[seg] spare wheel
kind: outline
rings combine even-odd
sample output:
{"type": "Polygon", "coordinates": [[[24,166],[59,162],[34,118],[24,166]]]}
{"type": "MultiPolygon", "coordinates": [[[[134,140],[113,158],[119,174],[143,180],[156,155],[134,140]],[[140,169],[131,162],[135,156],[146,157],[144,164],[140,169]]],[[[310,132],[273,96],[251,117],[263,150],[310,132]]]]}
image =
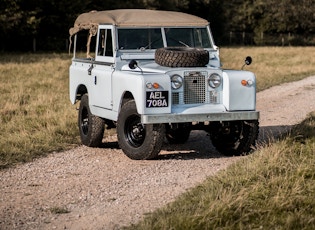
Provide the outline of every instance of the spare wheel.
{"type": "Polygon", "coordinates": [[[155,55],[155,62],[160,65],[170,67],[202,67],[208,64],[209,60],[209,55],[208,51],[200,48],[182,47],[167,47],[163,48],[160,48],[156,50],[155,55]]]}

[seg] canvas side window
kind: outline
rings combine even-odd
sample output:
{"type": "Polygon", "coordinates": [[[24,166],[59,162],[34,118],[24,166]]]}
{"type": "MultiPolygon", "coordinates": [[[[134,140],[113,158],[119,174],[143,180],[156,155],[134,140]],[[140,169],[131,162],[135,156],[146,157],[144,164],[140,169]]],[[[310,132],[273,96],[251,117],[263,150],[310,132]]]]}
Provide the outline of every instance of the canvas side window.
{"type": "Polygon", "coordinates": [[[113,56],[113,49],[112,38],[112,34],[111,29],[101,29],[99,33],[99,43],[97,55],[100,56],[114,57],[113,56]]]}
{"type": "Polygon", "coordinates": [[[76,41],[76,53],[75,58],[83,59],[87,59],[94,58],[95,56],[96,40],[96,36],[91,36],[89,32],[89,30],[81,30],[83,31],[79,31],[76,35],[77,36],[76,41]]]}

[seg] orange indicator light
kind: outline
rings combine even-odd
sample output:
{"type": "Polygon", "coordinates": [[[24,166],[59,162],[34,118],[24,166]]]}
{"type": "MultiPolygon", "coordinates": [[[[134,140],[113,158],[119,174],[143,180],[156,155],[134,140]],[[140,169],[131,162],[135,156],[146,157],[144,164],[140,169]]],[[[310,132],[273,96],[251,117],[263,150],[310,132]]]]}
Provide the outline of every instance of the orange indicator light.
{"type": "Polygon", "coordinates": [[[158,83],[153,83],[153,88],[158,89],[160,87],[158,83]]]}
{"type": "Polygon", "coordinates": [[[248,83],[247,80],[242,80],[241,83],[243,86],[247,86],[248,83]]]}

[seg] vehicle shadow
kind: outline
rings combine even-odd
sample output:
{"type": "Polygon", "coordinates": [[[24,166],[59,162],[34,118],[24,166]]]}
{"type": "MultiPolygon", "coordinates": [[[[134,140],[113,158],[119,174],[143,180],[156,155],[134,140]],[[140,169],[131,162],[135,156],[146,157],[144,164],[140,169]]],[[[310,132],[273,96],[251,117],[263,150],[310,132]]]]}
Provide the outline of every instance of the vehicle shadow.
{"type": "MultiPolygon", "coordinates": [[[[229,157],[219,153],[212,144],[209,136],[206,132],[197,130],[199,131],[192,131],[189,140],[184,144],[172,145],[167,143],[163,147],[161,153],[158,157],[158,159],[176,159],[180,160],[203,159],[229,157]]],[[[268,145],[289,135],[290,131],[294,126],[265,126],[260,128],[257,143],[257,148],[261,148],[268,145]]]]}
{"type": "MultiPolygon", "coordinates": [[[[187,142],[183,144],[169,144],[166,139],[159,155],[155,160],[186,160],[201,159],[220,158],[224,158],[229,157],[222,154],[217,151],[212,144],[210,139],[209,134],[204,131],[197,130],[193,130],[187,142]]],[[[290,131],[294,126],[264,126],[260,127],[258,140],[257,141],[257,148],[261,148],[268,145],[289,135],[290,131]]],[[[106,149],[120,149],[116,138],[111,137],[109,141],[105,139],[100,147],[106,149]]]]}
{"type": "Polygon", "coordinates": [[[120,149],[119,145],[117,141],[113,141],[107,142],[106,140],[104,141],[103,139],[103,142],[100,147],[100,148],[109,149],[120,149]]]}
{"type": "Polygon", "coordinates": [[[226,157],[218,152],[213,146],[210,139],[209,134],[204,131],[196,130],[192,130],[189,138],[187,142],[183,144],[169,144],[166,140],[162,148],[162,150],[157,159],[165,159],[163,160],[170,159],[187,160],[198,159],[202,159],[217,158],[226,157]]]}
{"type": "Polygon", "coordinates": [[[263,146],[268,145],[274,142],[282,139],[286,137],[290,134],[290,132],[294,126],[292,125],[286,125],[282,126],[268,126],[260,127],[258,140],[257,141],[257,145],[259,146],[263,146]]]}

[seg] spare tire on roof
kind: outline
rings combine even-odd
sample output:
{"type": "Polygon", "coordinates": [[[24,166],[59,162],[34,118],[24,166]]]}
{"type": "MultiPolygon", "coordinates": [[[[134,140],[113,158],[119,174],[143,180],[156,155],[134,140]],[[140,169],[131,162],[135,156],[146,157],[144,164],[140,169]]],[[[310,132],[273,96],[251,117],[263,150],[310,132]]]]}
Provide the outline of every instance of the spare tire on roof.
{"type": "Polygon", "coordinates": [[[160,48],[156,50],[155,55],[155,62],[160,65],[170,67],[202,67],[209,63],[209,54],[207,50],[202,49],[198,48],[182,47],[166,47],[164,48],[160,48]]]}

